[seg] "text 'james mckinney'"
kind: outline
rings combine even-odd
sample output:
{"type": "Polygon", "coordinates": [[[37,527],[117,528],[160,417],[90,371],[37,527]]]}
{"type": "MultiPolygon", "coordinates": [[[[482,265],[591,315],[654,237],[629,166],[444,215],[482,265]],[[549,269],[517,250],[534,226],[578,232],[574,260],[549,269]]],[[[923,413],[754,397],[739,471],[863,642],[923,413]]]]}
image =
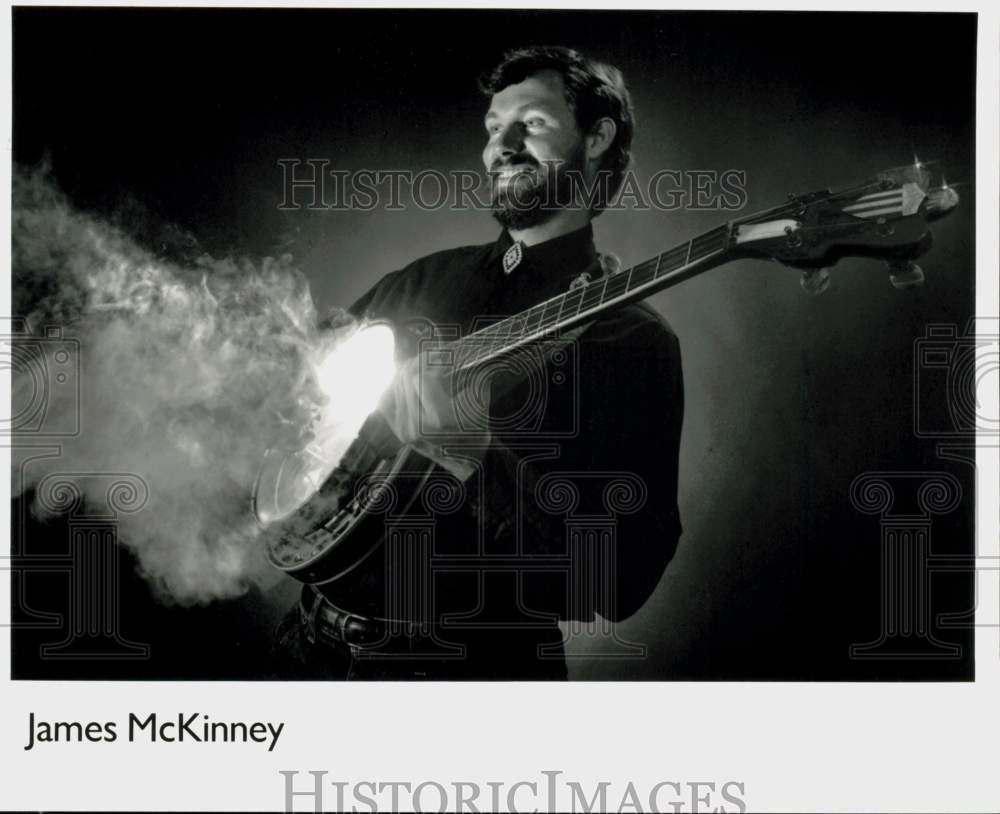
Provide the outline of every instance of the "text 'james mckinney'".
{"type": "MultiPolygon", "coordinates": [[[[268,752],[273,751],[285,726],[284,722],[232,722],[212,721],[208,714],[196,713],[179,713],[175,716],[163,716],[153,713],[142,715],[130,713],[123,729],[127,734],[128,743],[142,740],[152,743],[216,743],[243,742],[268,743],[268,752]]],[[[119,723],[114,721],[38,721],[34,712],[29,712],[27,744],[23,747],[27,752],[39,744],[62,742],[116,742],[119,738],[119,723]]]]}

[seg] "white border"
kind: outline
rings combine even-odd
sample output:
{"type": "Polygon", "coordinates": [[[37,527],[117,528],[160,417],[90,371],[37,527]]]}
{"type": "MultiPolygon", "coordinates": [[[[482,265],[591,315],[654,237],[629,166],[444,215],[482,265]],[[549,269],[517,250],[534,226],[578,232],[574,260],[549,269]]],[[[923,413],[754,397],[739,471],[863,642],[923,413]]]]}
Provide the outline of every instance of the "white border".
{"type": "MultiPolygon", "coordinates": [[[[952,684],[709,684],[551,685],[349,684],[9,682],[10,634],[0,627],[0,808],[278,810],[283,803],[278,769],[324,769],[343,780],[537,780],[541,769],[562,769],[569,778],[592,782],[598,778],[653,786],[658,781],[746,781],[746,797],[753,811],[988,811],[1000,808],[997,774],[1000,721],[1000,644],[996,627],[977,628],[976,682],[952,684]],[[178,747],[117,744],[50,746],[45,755],[21,750],[26,710],[43,709],[52,717],[121,719],[130,711],[206,711],[217,719],[286,720],[286,731],[273,755],[256,745],[178,747]]],[[[998,223],[998,18],[996,9],[983,3],[856,3],[838,4],[838,10],[962,10],[980,13],[977,116],[978,315],[997,315],[998,223]]],[[[978,539],[980,556],[997,556],[1000,537],[996,497],[1000,492],[997,449],[982,448],[978,457],[978,539]]],[[[2,23],[4,137],[8,155],[0,172],[5,191],[10,189],[10,13],[2,23]]],[[[987,621],[1000,596],[980,596],[979,623],[987,621]]],[[[9,195],[4,195],[0,239],[9,247],[9,195]]],[[[948,58],[948,43],[927,43],[928,59],[948,58]]],[[[5,578],[0,593],[1,621],[9,622],[9,589],[5,578]]],[[[734,3],[686,3],[685,8],[732,9],[734,3]]],[[[985,392],[979,396],[995,415],[998,394],[985,392]]],[[[9,283],[3,287],[0,313],[10,311],[9,283]]],[[[3,370],[0,396],[9,404],[8,371],[3,370]]],[[[4,488],[9,490],[9,460],[0,465],[4,488]]],[[[787,9],[789,4],[769,2],[754,8],[787,9]]],[[[522,6],[564,8],[570,4],[549,3],[522,6]]],[[[9,502],[0,503],[9,530],[9,502]]],[[[907,81],[920,82],[924,66],[907,81]]]]}

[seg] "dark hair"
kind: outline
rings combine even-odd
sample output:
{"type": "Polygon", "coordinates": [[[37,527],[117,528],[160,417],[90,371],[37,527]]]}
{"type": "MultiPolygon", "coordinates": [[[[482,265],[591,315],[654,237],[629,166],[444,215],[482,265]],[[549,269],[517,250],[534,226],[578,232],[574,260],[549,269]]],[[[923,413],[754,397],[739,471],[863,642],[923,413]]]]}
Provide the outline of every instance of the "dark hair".
{"type": "Polygon", "coordinates": [[[619,189],[629,165],[634,124],[631,98],[621,73],[617,68],[585,57],[575,50],[559,46],[532,46],[507,52],[499,65],[479,79],[479,88],[485,95],[492,96],[510,85],[516,84],[541,71],[553,70],[562,75],[567,105],[574,114],[577,125],[583,133],[588,133],[598,120],[607,116],[616,123],[616,136],[602,158],[600,169],[610,173],[610,183],[606,186],[607,196],[603,194],[606,185],[599,184],[594,210],[598,214],[619,189]]]}

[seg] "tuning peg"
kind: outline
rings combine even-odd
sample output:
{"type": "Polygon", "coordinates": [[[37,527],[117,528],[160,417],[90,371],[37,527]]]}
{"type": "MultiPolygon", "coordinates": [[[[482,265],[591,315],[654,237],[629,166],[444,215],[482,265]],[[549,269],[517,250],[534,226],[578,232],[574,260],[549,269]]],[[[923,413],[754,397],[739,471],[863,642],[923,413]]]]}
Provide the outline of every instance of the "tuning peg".
{"type": "Polygon", "coordinates": [[[803,271],[800,279],[800,283],[804,290],[814,296],[817,296],[825,292],[830,286],[830,276],[827,269],[823,268],[819,269],[811,269],[803,271]]]}
{"type": "Polygon", "coordinates": [[[925,210],[926,218],[929,222],[936,220],[947,215],[956,208],[959,202],[959,196],[952,186],[942,177],[942,184],[939,188],[930,189],[927,194],[927,201],[925,210]]]}
{"type": "Polygon", "coordinates": [[[920,266],[911,261],[898,261],[888,263],[889,275],[890,281],[894,288],[901,290],[913,288],[923,285],[925,278],[922,270],[920,266]]]}

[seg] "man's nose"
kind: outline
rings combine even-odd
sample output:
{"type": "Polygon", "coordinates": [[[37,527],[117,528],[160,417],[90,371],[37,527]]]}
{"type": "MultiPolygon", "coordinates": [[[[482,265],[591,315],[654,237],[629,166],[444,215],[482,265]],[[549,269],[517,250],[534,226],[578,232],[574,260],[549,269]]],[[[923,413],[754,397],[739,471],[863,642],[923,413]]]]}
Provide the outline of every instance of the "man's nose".
{"type": "Polygon", "coordinates": [[[520,122],[513,122],[503,128],[494,140],[494,158],[505,158],[515,154],[522,150],[524,143],[524,129],[520,122]]]}

